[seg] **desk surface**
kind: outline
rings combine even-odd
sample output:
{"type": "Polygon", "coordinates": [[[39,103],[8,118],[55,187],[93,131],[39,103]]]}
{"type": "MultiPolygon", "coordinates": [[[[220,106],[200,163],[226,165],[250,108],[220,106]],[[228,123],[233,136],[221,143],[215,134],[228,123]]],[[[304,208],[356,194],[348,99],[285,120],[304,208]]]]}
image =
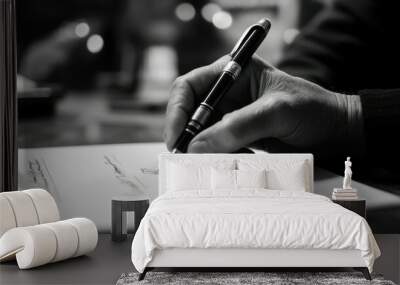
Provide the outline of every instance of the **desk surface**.
{"type": "Polygon", "coordinates": [[[87,256],[83,256],[27,270],[19,270],[15,261],[0,264],[0,284],[4,285],[41,284],[115,284],[122,273],[135,271],[131,262],[130,255],[130,250],[132,239],[131,235],[126,241],[118,243],[112,242],[110,234],[100,234],[97,249],[87,256]]]}
{"type": "MultiPolygon", "coordinates": [[[[81,216],[92,219],[96,224],[100,232],[110,232],[111,224],[111,200],[113,196],[134,195],[147,195],[152,200],[157,197],[158,181],[157,169],[158,165],[158,154],[167,151],[163,143],[135,143],[131,144],[98,145],[94,146],[60,147],[24,149],[19,149],[19,185],[20,189],[39,187],[46,189],[53,195],[60,209],[61,217],[65,219],[81,216]]],[[[367,209],[367,219],[375,233],[400,233],[400,196],[353,180],[353,187],[357,188],[360,198],[366,199],[367,209]]],[[[332,189],[341,185],[343,177],[315,166],[314,181],[314,192],[331,198],[332,189]]],[[[358,167],[354,166],[355,173],[358,167]]]]}

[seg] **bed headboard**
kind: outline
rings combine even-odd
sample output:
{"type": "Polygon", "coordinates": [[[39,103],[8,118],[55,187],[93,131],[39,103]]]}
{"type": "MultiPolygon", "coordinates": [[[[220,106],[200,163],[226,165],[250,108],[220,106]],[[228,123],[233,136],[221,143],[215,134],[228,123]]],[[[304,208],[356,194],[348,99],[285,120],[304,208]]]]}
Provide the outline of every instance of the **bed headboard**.
{"type": "MultiPolygon", "coordinates": [[[[187,161],[191,163],[202,162],[211,163],[214,161],[228,160],[232,159],[235,162],[236,168],[241,164],[255,162],[255,163],[260,162],[271,165],[271,166],[280,164],[283,165],[287,165],[304,164],[304,189],[308,192],[313,192],[313,186],[314,182],[313,177],[313,154],[271,154],[267,153],[245,154],[175,154],[167,153],[159,155],[159,195],[163,194],[166,190],[167,180],[167,171],[168,163],[173,162],[178,162],[187,161]]],[[[282,170],[278,169],[274,171],[280,171],[282,175],[278,179],[286,179],[285,169],[283,166],[282,170]]]]}

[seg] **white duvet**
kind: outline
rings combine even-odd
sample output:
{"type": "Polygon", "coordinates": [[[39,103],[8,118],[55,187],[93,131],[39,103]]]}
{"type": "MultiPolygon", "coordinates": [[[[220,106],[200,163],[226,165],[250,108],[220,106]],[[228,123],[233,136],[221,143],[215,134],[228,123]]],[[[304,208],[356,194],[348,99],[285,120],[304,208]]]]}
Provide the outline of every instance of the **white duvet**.
{"type": "Polygon", "coordinates": [[[252,189],[230,192],[220,192],[218,196],[206,192],[190,191],[170,192],[159,197],[152,204],[141,222],[132,244],[132,261],[136,269],[141,273],[152,258],[155,249],[175,248],[245,248],[338,249],[359,249],[367,267],[372,271],[374,260],[380,255],[380,251],[373,236],[370,228],[364,218],[334,203],[324,196],[298,191],[285,191],[252,189]]]}

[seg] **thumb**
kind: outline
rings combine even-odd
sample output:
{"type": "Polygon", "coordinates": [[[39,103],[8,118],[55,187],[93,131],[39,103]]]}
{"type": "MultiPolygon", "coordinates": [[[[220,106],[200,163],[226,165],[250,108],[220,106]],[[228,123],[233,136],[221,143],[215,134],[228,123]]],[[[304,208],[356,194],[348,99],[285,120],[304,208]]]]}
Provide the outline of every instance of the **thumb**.
{"type": "Polygon", "coordinates": [[[188,152],[201,153],[219,153],[224,152],[226,153],[235,151],[252,143],[262,138],[270,137],[272,134],[270,130],[270,121],[271,114],[270,109],[264,100],[258,100],[248,105],[231,113],[226,114],[220,121],[201,132],[193,139],[188,148],[188,152]]]}

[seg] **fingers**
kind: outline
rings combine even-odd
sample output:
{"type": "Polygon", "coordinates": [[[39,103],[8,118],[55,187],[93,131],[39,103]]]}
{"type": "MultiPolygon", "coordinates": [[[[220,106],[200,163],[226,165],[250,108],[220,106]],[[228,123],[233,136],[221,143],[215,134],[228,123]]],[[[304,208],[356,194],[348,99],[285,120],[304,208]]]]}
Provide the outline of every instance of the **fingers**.
{"type": "Polygon", "coordinates": [[[164,139],[167,145],[167,148],[171,151],[175,142],[180,134],[183,130],[188,120],[194,109],[204,97],[211,86],[221,72],[225,65],[229,60],[229,56],[225,56],[210,65],[198,68],[180,77],[175,81],[171,90],[171,97],[168,103],[166,115],[166,121],[164,133],[164,139]]]}
{"type": "Polygon", "coordinates": [[[273,136],[272,130],[269,126],[272,120],[272,114],[268,105],[262,100],[258,100],[243,108],[235,111],[224,116],[223,119],[205,130],[196,136],[190,144],[188,148],[188,152],[203,153],[232,152],[248,145],[262,138],[273,136]]]}

